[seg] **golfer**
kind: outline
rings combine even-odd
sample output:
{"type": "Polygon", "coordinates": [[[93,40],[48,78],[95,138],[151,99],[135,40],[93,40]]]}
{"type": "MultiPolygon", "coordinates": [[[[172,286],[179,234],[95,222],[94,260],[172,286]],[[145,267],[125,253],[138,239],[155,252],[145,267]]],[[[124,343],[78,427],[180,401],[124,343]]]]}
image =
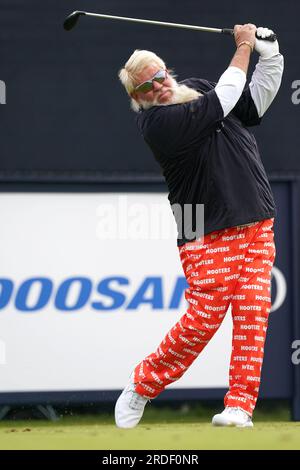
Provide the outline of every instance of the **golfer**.
{"type": "Polygon", "coordinates": [[[275,256],[273,225],[276,211],[273,195],[263,166],[255,139],[248,127],[258,125],[276,95],[280,85],[283,71],[283,58],[279,51],[278,42],[263,40],[274,32],[266,28],[257,28],[251,24],[234,26],[236,50],[230,64],[216,84],[203,79],[191,78],[178,82],[160,57],[150,51],[136,50],[119,73],[119,77],[131,99],[131,106],[137,113],[137,126],[161,167],[169,190],[169,198],[178,227],[178,251],[188,285],[184,295],[188,303],[187,311],[167,334],[158,348],[135,367],[129,382],[116,403],[115,416],[117,427],[130,428],[136,426],[142,417],[146,403],[160,394],[168,384],[173,383],[185,373],[219,328],[230,305],[233,323],[232,346],[229,375],[229,389],[224,398],[225,410],[213,417],[212,425],[223,426],[253,427],[252,416],[258,396],[268,320],[271,305],[270,292],[271,271],[275,256]],[[249,85],[245,87],[250,57],[254,49],[259,53],[259,59],[249,85]],[[199,205],[204,207],[203,237],[196,218],[199,205]],[[185,205],[193,206],[186,217],[185,205]]]}

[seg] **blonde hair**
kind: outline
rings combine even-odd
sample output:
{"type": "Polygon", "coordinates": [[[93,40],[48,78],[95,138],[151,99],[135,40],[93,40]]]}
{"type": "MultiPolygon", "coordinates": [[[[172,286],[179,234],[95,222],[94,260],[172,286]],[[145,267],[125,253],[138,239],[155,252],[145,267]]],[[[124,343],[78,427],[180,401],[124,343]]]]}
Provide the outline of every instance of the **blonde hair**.
{"type": "MultiPolygon", "coordinates": [[[[138,84],[137,79],[138,74],[147,66],[154,64],[160,68],[167,69],[166,65],[162,59],[153,52],[146,50],[135,50],[128,60],[123,68],[119,71],[118,75],[121,82],[131,99],[131,108],[137,113],[141,107],[146,109],[156,104],[153,103],[145,102],[142,101],[139,103],[133,98],[132,93],[137,85],[138,84]]],[[[184,103],[198,98],[201,94],[201,93],[185,85],[177,83],[175,78],[176,76],[172,70],[168,69],[168,73],[173,83],[174,89],[174,95],[172,101],[173,104],[178,103],[184,103]]]]}
{"type": "Polygon", "coordinates": [[[136,100],[133,99],[131,95],[134,89],[137,84],[137,76],[147,65],[154,64],[161,68],[167,68],[163,60],[153,52],[146,50],[140,50],[136,49],[133,53],[128,60],[123,68],[119,71],[118,75],[120,80],[122,84],[125,88],[128,94],[131,98],[131,106],[134,111],[138,111],[140,107],[136,100]]]}

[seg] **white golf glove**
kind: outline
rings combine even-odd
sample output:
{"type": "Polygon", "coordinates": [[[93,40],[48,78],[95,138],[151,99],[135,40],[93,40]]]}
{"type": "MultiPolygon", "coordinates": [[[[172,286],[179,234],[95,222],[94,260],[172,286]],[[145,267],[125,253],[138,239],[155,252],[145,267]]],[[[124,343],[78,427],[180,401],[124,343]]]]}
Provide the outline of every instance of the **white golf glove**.
{"type": "Polygon", "coordinates": [[[262,58],[267,59],[279,54],[279,45],[277,40],[275,41],[267,41],[262,39],[269,37],[272,33],[273,35],[273,31],[267,28],[262,27],[258,27],[256,33],[257,36],[262,38],[261,40],[256,38],[254,47],[261,57],[262,58]]]}

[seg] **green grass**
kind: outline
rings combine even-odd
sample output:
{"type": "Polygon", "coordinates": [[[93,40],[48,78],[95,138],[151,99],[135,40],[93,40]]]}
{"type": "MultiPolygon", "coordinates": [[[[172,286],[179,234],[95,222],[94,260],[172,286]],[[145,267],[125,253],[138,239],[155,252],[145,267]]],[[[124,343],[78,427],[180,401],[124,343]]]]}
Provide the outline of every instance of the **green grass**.
{"type": "Polygon", "coordinates": [[[0,449],[102,449],[111,450],[118,449],[123,450],[128,449],[170,449],[175,450],[198,449],[300,449],[300,423],[293,423],[289,421],[289,410],[285,407],[274,412],[273,408],[256,411],[254,429],[222,428],[213,428],[210,423],[212,411],[220,411],[216,409],[212,410],[200,406],[192,407],[185,405],[175,411],[159,407],[149,407],[146,411],[142,422],[137,428],[130,430],[120,430],[114,426],[112,413],[102,413],[97,416],[93,415],[67,416],[56,422],[51,422],[43,420],[8,420],[0,422],[0,449]]]}
{"type": "Polygon", "coordinates": [[[67,424],[61,425],[57,424],[45,425],[38,424],[11,426],[1,426],[0,435],[0,449],[119,449],[198,449],[300,449],[300,423],[279,422],[277,423],[258,423],[254,429],[220,428],[214,428],[208,423],[187,423],[157,424],[153,425],[141,424],[137,428],[130,430],[120,430],[109,424],[67,424]]]}

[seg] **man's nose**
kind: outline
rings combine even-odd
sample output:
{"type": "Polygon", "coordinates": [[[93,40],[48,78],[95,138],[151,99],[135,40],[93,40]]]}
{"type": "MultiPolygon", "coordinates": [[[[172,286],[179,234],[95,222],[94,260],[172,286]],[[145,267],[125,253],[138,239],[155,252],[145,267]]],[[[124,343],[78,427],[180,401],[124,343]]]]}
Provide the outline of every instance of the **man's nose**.
{"type": "Polygon", "coordinates": [[[158,83],[157,81],[153,81],[153,89],[154,91],[159,90],[161,89],[163,85],[162,83],[158,83]]]}

